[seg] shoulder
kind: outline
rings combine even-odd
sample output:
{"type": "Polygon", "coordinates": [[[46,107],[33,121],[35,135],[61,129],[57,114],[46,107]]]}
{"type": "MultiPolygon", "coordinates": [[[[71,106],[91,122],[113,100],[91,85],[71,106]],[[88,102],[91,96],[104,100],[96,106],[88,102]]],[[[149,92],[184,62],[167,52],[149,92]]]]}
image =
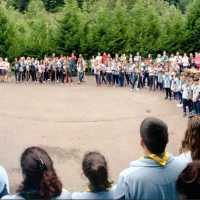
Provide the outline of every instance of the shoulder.
{"type": "Polygon", "coordinates": [[[193,160],[191,156],[191,151],[186,151],[188,152],[185,152],[178,156],[177,158],[182,159],[183,159],[188,163],[193,161],[193,160]]]}
{"type": "Polygon", "coordinates": [[[66,189],[62,189],[61,195],[55,198],[56,199],[71,199],[71,195],[70,194],[66,189]]]}
{"type": "Polygon", "coordinates": [[[24,199],[24,198],[16,194],[17,195],[7,195],[1,198],[2,199],[22,199],[20,200],[24,199]]]}
{"type": "Polygon", "coordinates": [[[76,192],[72,193],[72,194],[71,198],[74,199],[114,199],[115,189],[116,191],[116,185],[112,187],[109,191],[95,192],[96,193],[92,192],[76,192]]]}

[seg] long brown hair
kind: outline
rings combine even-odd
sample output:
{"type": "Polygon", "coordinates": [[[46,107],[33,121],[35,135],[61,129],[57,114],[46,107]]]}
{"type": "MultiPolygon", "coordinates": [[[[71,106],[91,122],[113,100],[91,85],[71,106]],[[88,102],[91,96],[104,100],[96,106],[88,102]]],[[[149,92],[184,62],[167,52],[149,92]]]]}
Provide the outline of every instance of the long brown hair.
{"type": "Polygon", "coordinates": [[[182,171],[177,180],[176,185],[176,189],[178,193],[182,199],[200,199],[200,192],[199,194],[200,186],[200,161],[193,161],[193,162],[188,164],[186,168],[182,171]]]}
{"type": "Polygon", "coordinates": [[[181,153],[185,152],[189,150],[191,151],[191,156],[193,160],[200,160],[200,118],[199,116],[195,116],[191,118],[188,124],[188,126],[185,132],[185,136],[183,140],[182,141],[182,145],[179,151],[181,153]]]}
{"type": "Polygon", "coordinates": [[[31,189],[37,191],[37,194],[46,199],[50,199],[53,197],[61,196],[60,195],[62,191],[62,184],[60,180],[59,180],[54,168],[53,167],[53,162],[47,152],[42,149],[38,147],[30,147],[25,150],[22,155],[20,160],[20,164],[22,169],[22,173],[25,175],[25,179],[19,187],[17,191],[17,192],[21,193],[26,192],[31,189]]]}
{"type": "Polygon", "coordinates": [[[107,163],[104,157],[104,156],[97,152],[90,152],[86,154],[85,155],[82,162],[82,168],[85,175],[89,180],[92,185],[96,187],[100,187],[104,189],[111,187],[113,181],[108,181],[108,170],[107,163]]]}

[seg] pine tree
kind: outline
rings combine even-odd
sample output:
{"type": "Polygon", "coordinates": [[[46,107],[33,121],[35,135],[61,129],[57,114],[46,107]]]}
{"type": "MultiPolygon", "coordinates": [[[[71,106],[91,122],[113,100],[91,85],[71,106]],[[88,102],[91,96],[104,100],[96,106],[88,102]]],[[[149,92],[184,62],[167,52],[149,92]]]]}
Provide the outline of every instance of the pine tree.
{"type": "Polygon", "coordinates": [[[199,41],[200,35],[200,11],[199,13],[200,5],[200,1],[198,0],[193,0],[193,2],[188,6],[187,19],[186,25],[187,33],[187,38],[185,41],[185,47],[188,51],[195,52],[200,50],[200,39],[199,41]]]}
{"type": "Polygon", "coordinates": [[[12,53],[11,48],[12,48],[12,44],[14,36],[14,32],[11,24],[8,19],[4,13],[3,9],[0,6],[0,56],[3,57],[8,57],[13,56],[9,54],[12,53]]]}

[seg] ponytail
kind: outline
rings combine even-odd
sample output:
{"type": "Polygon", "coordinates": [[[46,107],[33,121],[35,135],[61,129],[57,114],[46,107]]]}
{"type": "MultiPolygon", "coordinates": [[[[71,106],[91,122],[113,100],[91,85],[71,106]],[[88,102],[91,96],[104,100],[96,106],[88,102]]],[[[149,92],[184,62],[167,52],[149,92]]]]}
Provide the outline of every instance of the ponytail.
{"type": "Polygon", "coordinates": [[[108,181],[108,174],[107,163],[105,159],[102,155],[97,152],[88,152],[84,157],[82,163],[82,168],[85,175],[89,180],[92,185],[96,187],[100,187],[106,190],[108,188],[110,188],[113,183],[113,181],[108,181]]]}
{"type": "Polygon", "coordinates": [[[62,191],[62,184],[60,180],[58,178],[54,170],[52,170],[48,172],[46,170],[43,174],[43,177],[40,185],[39,194],[46,199],[50,199],[57,196],[61,196],[60,195],[62,191]]]}

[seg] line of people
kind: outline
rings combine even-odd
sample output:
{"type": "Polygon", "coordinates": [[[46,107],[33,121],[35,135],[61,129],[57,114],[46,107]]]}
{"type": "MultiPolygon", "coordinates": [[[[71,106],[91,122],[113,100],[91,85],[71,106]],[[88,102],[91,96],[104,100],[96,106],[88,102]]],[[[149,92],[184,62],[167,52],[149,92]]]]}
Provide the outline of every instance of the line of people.
{"type": "Polygon", "coordinates": [[[199,148],[200,140],[199,136],[200,132],[200,116],[193,116],[189,121],[181,146],[179,156],[175,157],[165,149],[169,140],[168,127],[166,123],[159,118],[149,117],[143,120],[140,126],[140,143],[144,156],[137,160],[131,162],[129,167],[120,173],[116,186],[112,180],[109,180],[108,165],[104,156],[98,152],[91,151],[85,154],[82,160],[82,168],[84,176],[88,179],[89,183],[86,187],[84,192],[75,192],[71,194],[65,189],[55,170],[52,159],[46,151],[38,147],[31,147],[26,149],[22,154],[20,160],[20,164],[22,172],[23,181],[19,184],[15,195],[9,195],[9,184],[7,175],[4,168],[0,166],[0,198],[3,199],[178,199],[184,197],[184,199],[199,199],[200,195],[199,191],[200,187],[200,183],[199,179],[200,175],[200,152],[199,148]]]}

